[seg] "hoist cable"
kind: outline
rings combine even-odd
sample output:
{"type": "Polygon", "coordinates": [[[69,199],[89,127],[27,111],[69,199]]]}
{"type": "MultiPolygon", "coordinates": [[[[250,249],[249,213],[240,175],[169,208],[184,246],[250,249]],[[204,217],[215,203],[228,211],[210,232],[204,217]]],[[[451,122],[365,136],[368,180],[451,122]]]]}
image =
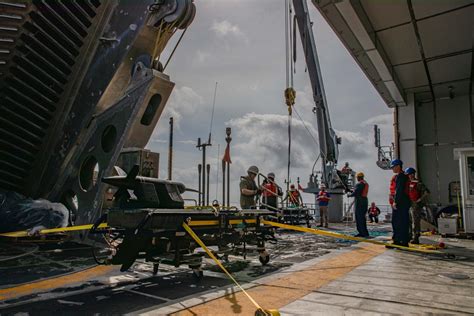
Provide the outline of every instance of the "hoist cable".
{"type": "Polygon", "coordinates": [[[175,52],[183,37],[187,30],[187,28],[186,27],[180,36],[178,40],[169,57],[163,68],[163,73],[169,63],[175,52]]]}
{"type": "Polygon", "coordinates": [[[209,144],[211,141],[211,137],[213,125],[214,117],[215,107],[216,99],[217,87],[218,83],[216,80],[214,94],[213,99],[213,103],[211,115],[210,127],[209,134],[209,144]]]}
{"type": "Polygon", "coordinates": [[[306,130],[311,137],[315,143],[315,144],[319,146],[319,144],[316,138],[315,137],[311,132],[300,115],[299,114],[295,107],[294,109],[293,109],[296,114],[306,130]]]}

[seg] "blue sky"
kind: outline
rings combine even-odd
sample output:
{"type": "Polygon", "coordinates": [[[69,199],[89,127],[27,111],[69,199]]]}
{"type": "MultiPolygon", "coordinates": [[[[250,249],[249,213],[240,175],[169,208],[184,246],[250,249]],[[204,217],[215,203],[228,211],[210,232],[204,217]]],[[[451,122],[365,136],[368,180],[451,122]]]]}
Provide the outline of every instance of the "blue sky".
{"type": "MultiPolygon", "coordinates": [[[[195,147],[197,137],[207,138],[210,128],[213,92],[216,80],[218,87],[213,130],[213,146],[209,151],[208,159],[212,165],[211,190],[211,200],[216,194],[218,155],[218,144],[220,144],[220,158],[224,149],[225,127],[229,126],[233,128],[231,201],[238,203],[238,181],[249,165],[258,165],[263,173],[275,172],[282,185],[286,173],[287,153],[287,112],[284,102],[283,93],[285,86],[284,0],[198,0],[196,18],[186,33],[166,71],[177,85],[148,145],[150,149],[161,153],[160,170],[162,178],[166,176],[167,160],[168,117],[172,116],[176,119],[175,140],[174,179],[185,182],[189,187],[197,187],[197,165],[200,161],[201,154],[195,147]]],[[[333,127],[344,140],[340,148],[340,164],[349,161],[355,170],[364,172],[371,187],[369,198],[377,202],[386,204],[390,172],[380,170],[375,164],[376,150],[373,145],[373,123],[379,124],[382,129],[382,138],[385,143],[392,142],[392,114],[359,67],[315,8],[309,3],[326,93],[333,127]]],[[[319,148],[296,115],[293,120],[292,181],[299,177],[305,187],[313,163],[319,152],[319,148]]],[[[313,106],[312,95],[299,42],[294,86],[297,91],[296,108],[313,136],[317,138],[315,117],[311,111],[313,106]]],[[[162,56],[166,59],[176,40],[176,35],[162,56]]],[[[310,203],[314,199],[309,195],[303,198],[310,203]]],[[[217,198],[221,198],[219,185],[217,198]]]]}

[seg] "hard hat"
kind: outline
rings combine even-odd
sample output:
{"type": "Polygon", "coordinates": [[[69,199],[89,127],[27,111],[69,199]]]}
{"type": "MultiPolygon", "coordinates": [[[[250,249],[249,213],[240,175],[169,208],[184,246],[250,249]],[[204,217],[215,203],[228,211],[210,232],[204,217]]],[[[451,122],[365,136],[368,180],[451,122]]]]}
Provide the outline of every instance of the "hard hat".
{"type": "Polygon", "coordinates": [[[415,168],[409,167],[405,169],[405,172],[407,175],[412,174],[416,174],[416,170],[414,169],[415,168]]]}
{"type": "Polygon", "coordinates": [[[291,189],[294,189],[295,187],[294,183],[293,185],[292,183],[290,186],[291,189]]]}
{"type": "Polygon", "coordinates": [[[271,173],[268,173],[267,177],[270,178],[274,179],[275,178],[275,174],[273,172],[269,172],[271,173]]]}
{"type": "Polygon", "coordinates": [[[392,168],[398,165],[398,166],[402,166],[403,164],[403,162],[399,159],[395,159],[391,161],[390,168],[392,168]]]}
{"type": "Polygon", "coordinates": [[[247,173],[252,173],[256,175],[259,173],[259,170],[257,166],[250,166],[247,171],[247,173]]]}
{"type": "Polygon", "coordinates": [[[356,175],[357,178],[363,178],[365,176],[363,172],[358,172],[356,175]]]}

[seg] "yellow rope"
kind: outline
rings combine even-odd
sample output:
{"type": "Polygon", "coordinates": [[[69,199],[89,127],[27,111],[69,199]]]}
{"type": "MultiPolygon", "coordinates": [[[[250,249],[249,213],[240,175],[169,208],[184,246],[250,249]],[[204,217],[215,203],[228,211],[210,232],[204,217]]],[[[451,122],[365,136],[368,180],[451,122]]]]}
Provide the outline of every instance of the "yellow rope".
{"type": "Polygon", "coordinates": [[[291,225],[264,220],[261,220],[261,223],[272,226],[281,228],[309,233],[335,238],[370,243],[383,246],[387,246],[395,248],[409,251],[425,253],[430,254],[443,254],[443,252],[435,250],[426,249],[421,247],[408,247],[392,244],[391,244],[376,240],[357,237],[342,234],[328,231],[291,225]]]}
{"type": "Polygon", "coordinates": [[[183,223],[183,227],[188,233],[199,245],[208,255],[212,259],[216,262],[216,263],[221,269],[237,286],[248,298],[257,309],[257,312],[263,313],[263,315],[279,315],[279,312],[272,310],[264,310],[252,297],[237,281],[224,266],[214,255],[207,247],[202,241],[186,223],[183,223]]]}
{"type": "MultiPolygon", "coordinates": [[[[44,229],[38,232],[39,235],[68,232],[83,230],[88,230],[92,228],[94,226],[91,224],[85,224],[87,225],[82,225],[66,227],[49,229],[44,229]]],[[[31,235],[27,232],[29,231],[23,230],[25,231],[20,231],[4,233],[1,233],[0,236],[5,237],[16,238],[27,237],[31,235]]],[[[96,228],[108,228],[108,225],[106,223],[102,223],[96,228]]]]}

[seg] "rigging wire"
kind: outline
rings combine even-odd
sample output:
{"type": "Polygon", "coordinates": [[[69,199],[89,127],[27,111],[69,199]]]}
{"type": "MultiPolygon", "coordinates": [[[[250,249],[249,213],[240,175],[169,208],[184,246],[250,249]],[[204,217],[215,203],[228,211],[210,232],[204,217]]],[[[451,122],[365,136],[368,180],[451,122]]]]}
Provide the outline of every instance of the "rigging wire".
{"type": "Polygon", "coordinates": [[[164,71],[172,58],[183,37],[187,30],[187,28],[185,28],[183,32],[181,34],[178,40],[169,57],[163,68],[163,72],[164,71]]]}
{"type": "Polygon", "coordinates": [[[211,115],[210,129],[209,132],[209,143],[211,143],[211,137],[213,125],[214,116],[215,108],[216,99],[217,87],[218,83],[216,80],[214,94],[213,99],[213,103],[211,115]]]}
{"type": "Polygon", "coordinates": [[[305,122],[300,115],[296,109],[296,107],[293,109],[296,114],[306,130],[313,140],[315,144],[319,146],[319,144],[316,138],[311,132],[307,126],[305,122]]]}
{"type": "Polygon", "coordinates": [[[294,104],[294,98],[295,96],[293,86],[293,76],[292,72],[293,66],[292,62],[291,41],[291,12],[289,0],[285,0],[285,41],[286,83],[285,98],[286,96],[286,103],[288,107],[288,153],[287,177],[286,181],[287,187],[287,191],[289,191],[290,180],[291,170],[291,138],[292,116],[292,107],[294,104]]]}

